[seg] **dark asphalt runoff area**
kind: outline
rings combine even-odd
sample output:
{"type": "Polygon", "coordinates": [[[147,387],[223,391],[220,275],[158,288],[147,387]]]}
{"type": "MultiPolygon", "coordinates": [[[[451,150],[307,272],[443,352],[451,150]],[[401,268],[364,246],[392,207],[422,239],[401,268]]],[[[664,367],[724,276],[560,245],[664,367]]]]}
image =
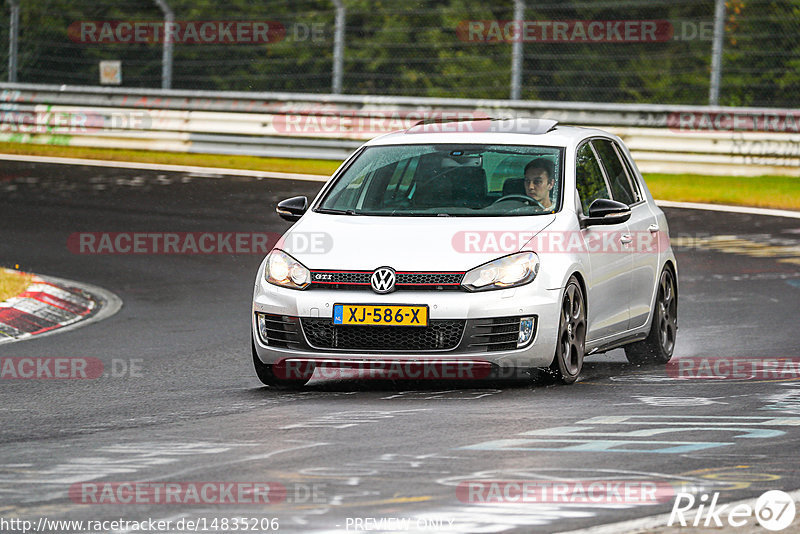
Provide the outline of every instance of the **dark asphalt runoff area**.
{"type": "MultiPolygon", "coordinates": [[[[0,519],[28,519],[39,532],[134,532],[130,525],[58,525],[51,521],[171,521],[166,532],[358,532],[563,532],[669,513],[679,491],[718,497],[720,504],[757,497],[768,490],[794,491],[800,488],[800,384],[796,370],[800,355],[800,219],[665,208],[679,263],[679,329],[675,358],[755,366],[753,359],[794,363],[795,374],[761,369],[743,377],[712,370],[686,377],[661,366],[639,367],[628,365],[621,349],[587,359],[579,382],[569,387],[547,383],[438,381],[422,383],[314,380],[303,391],[289,392],[262,387],[253,370],[249,342],[251,293],[261,254],[79,254],[67,247],[70,235],[82,232],[282,232],[290,226],[275,214],[276,201],[296,195],[315,195],[322,183],[0,161],[0,265],[97,285],[119,295],[124,307],[110,319],[63,333],[0,346],[0,357],[84,357],[102,359],[106,375],[86,380],[0,379],[0,519]],[[201,487],[223,488],[231,482],[233,499],[168,502],[152,488],[180,487],[176,500],[201,487]],[[592,501],[576,488],[622,483],[622,500],[611,490],[592,501]],[[566,482],[575,501],[542,493],[566,482]],[[513,488],[523,483],[536,488],[523,503],[513,488]],[[126,487],[150,488],[139,495],[126,487]]],[[[8,526],[1,532],[23,532],[8,526]]]]}

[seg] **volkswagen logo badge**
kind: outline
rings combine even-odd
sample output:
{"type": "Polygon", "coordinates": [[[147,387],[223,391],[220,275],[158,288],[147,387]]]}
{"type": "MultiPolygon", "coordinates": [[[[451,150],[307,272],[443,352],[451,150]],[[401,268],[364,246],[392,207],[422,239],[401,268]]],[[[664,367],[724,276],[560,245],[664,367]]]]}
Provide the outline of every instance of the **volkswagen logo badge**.
{"type": "Polygon", "coordinates": [[[376,293],[383,294],[391,292],[395,289],[395,285],[396,277],[394,269],[390,267],[380,267],[373,272],[370,279],[370,284],[372,288],[376,293]]]}

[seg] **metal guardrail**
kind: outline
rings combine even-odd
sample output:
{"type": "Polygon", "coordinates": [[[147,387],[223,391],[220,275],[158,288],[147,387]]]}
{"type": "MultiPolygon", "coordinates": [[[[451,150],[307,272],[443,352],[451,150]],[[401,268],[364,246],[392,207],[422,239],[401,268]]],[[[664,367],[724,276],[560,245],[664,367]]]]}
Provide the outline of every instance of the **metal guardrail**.
{"type": "Polygon", "coordinates": [[[602,127],[624,138],[643,172],[749,175],[778,174],[800,176],[800,111],[760,108],[543,102],[277,93],[244,93],[93,87],[47,86],[23,84],[0,84],[0,141],[94,147],[319,159],[343,159],[364,140],[389,131],[408,127],[422,118],[504,117],[531,116],[556,119],[562,123],[602,127]]]}

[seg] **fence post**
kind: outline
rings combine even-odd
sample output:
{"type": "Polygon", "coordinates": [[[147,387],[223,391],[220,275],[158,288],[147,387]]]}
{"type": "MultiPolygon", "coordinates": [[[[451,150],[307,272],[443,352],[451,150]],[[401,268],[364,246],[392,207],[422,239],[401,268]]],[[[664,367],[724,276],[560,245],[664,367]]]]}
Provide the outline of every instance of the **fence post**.
{"type": "Polygon", "coordinates": [[[724,33],[724,22],[726,10],[725,4],[725,0],[716,0],[715,7],[715,13],[714,30],[711,63],[711,72],[709,94],[709,105],[716,106],[719,102],[723,47],[724,33]]]}
{"type": "Polygon", "coordinates": [[[342,90],[344,49],[345,27],[346,11],[342,0],[333,0],[336,9],[335,16],[335,26],[333,56],[332,89],[332,94],[341,94],[342,90]]]}
{"type": "Polygon", "coordinates": [[[162,64],[162,89],[170,89],[172,82],[173,58],[173,43],[171,37],[172,32],[170,31],[175,22],[174,13],[165,0],[154,0],[164,15],[163,41],[162,64]]]}
{"type": "Polygon", "coordinates": [[[19,0],[8,0],[10,7],[10,21],[9,40],[8,83],[17,83],[18,38],[19,28],[19,13],[20,9],[19,0]]]}
{"type": "Polygon", "coordinates": [[[521,96],[522,66],[523,62],[523,45],[522,32],[524,20],[525,6],[524,0],[514,0],[514,23],[516,26],[516,37],[512,45],[512,60],[510,100],[519,100],[521,96]]]}

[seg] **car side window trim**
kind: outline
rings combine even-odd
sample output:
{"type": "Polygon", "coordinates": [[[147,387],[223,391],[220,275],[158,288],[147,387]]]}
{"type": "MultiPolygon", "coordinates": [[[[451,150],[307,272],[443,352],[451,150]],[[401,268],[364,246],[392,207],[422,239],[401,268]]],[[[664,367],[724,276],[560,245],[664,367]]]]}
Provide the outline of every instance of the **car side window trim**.
{"type": "Polygon", "coordinates": [[[557,198],[553,200],[555,206],[553,213],[560,212],[564,204],[564,191],[566,188],[566,173],[565,169],[566,149],[562,148],[559,148],[558,162],[559,168],[558,178],[560,181],[560,185],[557,198]]]}
{"type": "MultiPolygon", "coordinates": [[[[594,138],[584,139],[576,148],[575,159],[577,163],[578,155],[584,146],[588,145],[596,161],[598,167],[603,178],[603,182],[609,199],[613,199],[612,193],[609,186],[609,182],[602,164],[595,149],[594,148],[591,142],[594,138]]],[[[575,190],[578,196],[581,201],[577,207],[578,207],[583,215],[588,216],[588,212],[584,212],[583,205],[583,200],[580,195],[577,182],[578,178],[577,173],[577,167],[575,176],[576,180],[576,186],[575,190]]]]}
{"type": "Polygon", "coordinates": [[[646,202],[646,195],[644,194],[643,179],[637,173],[634,165],[631,159],[630,159],[620,147],[619,151],[622,156],[622,160],[628,171],[632,181],[640,198],[640,202],[646,202]]]}
{"type": "MultiPolygon", "coordinates": [[[[593,152],[598,161],[607,186],[608,194],[612,200],[619,200],[614,197],[614,193],[610,185],[610,181],[602,159],[600,157],[594,145],[594,141],[605,141],[611,143],[618,156],[620,152],[618,148],[613,140],[609,138],[596,136],[588,139],[584,142],[589,142],[593,152]]],[[[638,205],[645,200],[639,188],[635,188],[633,191],[639,199],[628,206],[631,207],[638,205]]],[[[627,158],[621,158],[620,161],[627,175],[630,181],[631,169],[627,165],[627,158]]]]}
{"type": "MultiPolygon", "coordinates": [[[[615,199],[624,203],[630,207],[637,205],[641,199],[640,191],[632,185],[630,179],[630,169],[620,157],[620,152],[618,144],[614,140],[603,137],[593,138],[593,142],[603,142],[608,144],[611,148],[613,155],[609,155],[608,158],[617,158],[617,163],[625,177],[624,181],[619,181],[619,176],[615,177],[615,182],[623,191],[630,202],[625,201],[621,198],[615,199]]],[[[604,166],[614,163],[610,161],[606,162],[606,159],[600,159],[604,166]]],[[[612,169],[605,168],[608,173],[612,172],[612,169]]],[[[611,176],[607,174],[610,182],[611,176]]],[[[612,196],[615,191],[612,188],[612,196]]]]}
{"type": "Polygon", "coordinates": [[[600,138],[591,138],[588,142],[597,162],[605,182],[606,190],[608,194],[610,199],[614,200],[614,196],[610,181],[607,172],[603,163],[597,151],[594,146],[593,141],[600,138]]]}
{"type": "Polygon", "coordinates": [[[644,196],[631,166],[625,154],[616,142],[612,141],[612,145],[618,157],[622,164],[627,176],[632,191],[635,195],[636,199],[630,206],[634,206],[644,202],[644,196]]]}

